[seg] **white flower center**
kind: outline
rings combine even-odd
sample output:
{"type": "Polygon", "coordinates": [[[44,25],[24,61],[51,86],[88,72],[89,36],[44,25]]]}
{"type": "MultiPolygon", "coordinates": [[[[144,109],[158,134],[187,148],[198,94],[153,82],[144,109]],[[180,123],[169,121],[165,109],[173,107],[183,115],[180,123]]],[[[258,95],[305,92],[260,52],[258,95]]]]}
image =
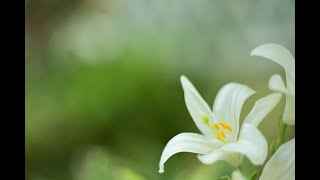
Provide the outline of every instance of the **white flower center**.
{"type": "Polygon", "coordinates": [[[231,136],[232,128],[228,123],[221,121],[217,123],[213,123],[212,126],[209,121],[209,117],[208,116],[204,114],[201,118],[204,123],[209,127],[212,132],[216,137],[219,140],[223,143],[226,144],[227,142],[227,137],[226,132],[228,132],[231,136]]]}

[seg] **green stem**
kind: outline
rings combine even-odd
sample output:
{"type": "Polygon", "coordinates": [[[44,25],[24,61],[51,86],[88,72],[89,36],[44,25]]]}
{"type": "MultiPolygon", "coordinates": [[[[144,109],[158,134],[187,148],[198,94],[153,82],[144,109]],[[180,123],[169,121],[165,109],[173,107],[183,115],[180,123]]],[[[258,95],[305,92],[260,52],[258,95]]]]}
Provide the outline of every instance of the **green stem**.
{"type": "Polygon", "coordinates": [[[279,148],[282,143],[283,145],[285,134],[285,133],[287,125],[282,122],[281,123],[279,130],[279,133],[277,142],[278,148],[279,148]]]}
{"type": "Polygon", "coordinates": [[[249,179],[250,180],[255,180],[257,176],[257,171],[254,171],[251,175],[249,179]]]}

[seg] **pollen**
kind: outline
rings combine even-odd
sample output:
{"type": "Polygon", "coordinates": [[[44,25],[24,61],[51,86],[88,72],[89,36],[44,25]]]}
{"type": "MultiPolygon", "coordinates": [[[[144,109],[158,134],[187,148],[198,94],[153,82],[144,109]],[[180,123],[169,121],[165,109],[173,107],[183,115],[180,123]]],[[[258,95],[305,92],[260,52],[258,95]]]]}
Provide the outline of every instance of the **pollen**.
{"type": "Polygon", "coordinates": [[[218,123],[221,125],[224,129],[226,125],[226,123],[225,123],[221,121],[221,122],[218,123]]]}
{"type": "Polygon", "coordinates": [[[232,127],[228,124],[224,122],[220,121],[222,122],[219,122],[219,123],[223,128],[229,130],[227,131],[232,132],[232,127]]]}
{"type": "Polygon", "coordinates": [[[232,127],[228,125],[225,127],[229,132],[232,132],[232,127]]]}
{"type": "Polygon", "coordinates": [[[218,123],[214,123],[212,127],[217,130],[220,130],[219,124],[218,123]]]}
{"type": "Polygon", "coordinates": [[[226,137],[225,133],[221,130],[220,130],[217,132],[220,134],[220,138],[221,136],[224,140],[226,137]]]}
{"type": "Polygon", "coordinates": [[[223,140],[219,132],[218,134],[217,132],[216,137],[217,139],[221,141],[222,140],[223,140]]]}
{"type": "MultiPolygon", "coordinates": [[[[217,133],[216,136],[216,138],[222,142],[222,143],[226,144],[227,143],[224,137],[222,137],[224,133],[217,133]]],[[[222,132],[221,129],[220,131],[222,132]]]]}

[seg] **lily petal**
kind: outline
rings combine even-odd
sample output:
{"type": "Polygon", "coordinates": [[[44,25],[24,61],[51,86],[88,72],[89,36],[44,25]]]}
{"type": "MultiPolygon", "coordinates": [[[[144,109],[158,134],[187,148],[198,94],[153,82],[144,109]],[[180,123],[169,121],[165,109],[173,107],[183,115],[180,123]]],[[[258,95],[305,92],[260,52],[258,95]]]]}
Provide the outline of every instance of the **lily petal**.
{"type": "Polygon", "coordinates": [[[209,152],[222,146],[221,142],[217,140],[213,140],[209,141],[206,137],[200,134],[192,133],[180,133],[172,138],[167,144],[164,149],[161,156],[159,164],[159,173],[163,173],[164,171],[164,163],[173,155],[182,152],[188,152],[200,154],[205,154],[209,152]]]}
{"type": "Polygon", "coordinates": [[[216,150],[204,155],[198,155],[198,159],[203,163],[206,164],[212,164],[218,161],[222,160],[227,162],[232,165],[232,166],[237,167],[242,163],[242,156],[237,153],[230,152],[222,150],[223,149],[220,149],[216,150]]]}
{"type": "Polygon", "coordinates": [[[213,111],[215,114],[216,119],[217,117],[217,121],[223,121],[229,124],[234,130],[232,131],[233,141],[236,141],[238,135],[240,114],[244,103],[249,97],[255,93],[255,91],[247,86],[241,84],[233,83],[228,83],[221,88],[216,97],[214,103],[213,107],[213,111]]]}
{"type": "Polygon", "coordinates": [[[289,50],[282,46],[278,44],[272,43],[267,43],[269,44],[264,44],[259,46],[252,50],[251,54],[249,55],[254,56],[260,56],[266,58],[275,62],[282,66],[285,70],[286,76],[287,85],[287,89],[290,94],[294,94],[295,90],[295,62],[293,57],[289,50]]]}
{"type": "Polygon", "coordinates": [[[284,111],[283,120],[284,123],[288,125],[294,125],[295,123],[295,98],[294,96],[286,95],[286,103],[284,111]]]}
{"type": "Polygon", "coordinates": [[[235,172],[234,170],[231,176],[231,179],[234,180],[246,180],[246,179],[243,175],[239,170],[235,170],[235,172]]]}
{"type": "Polygon", "coordinates": [[[262,134],[254,125],[247,123],[246,123],[242,126],[238,142],[234,143],[229,143],[222,147],[222,150],[226,150],[224,151],[239,153],[244,155],[255,165],[262,165],[267,156],[268,148],[267,142],[265,138],[262,134]]]}
{"type": "Polygon", "coordinates": [[[295,138],[293,138],[293,139],[280,146],[278,150],[276,152],[266,164],[264,168],[260,177],[260,180],[271,180],[269,179],[276,180],[284,180],[282,179],[289,180],[294,180],[295,178],[295,138]]]}
{"type": "Polygon", "coordinates": [[[201,119],[203,115],[209,116],[208,117],[211,125],[212,123],[213,125],[213,118],[214,120],[213,114],[208,105],[203,99],[199,93],[193,85],[185,76],[181,76],[181,81],[184,92],[185,102],[188,110],[191,116],[199,130],[206,136],[211,138],[215,138],[215,137],[208,126],[201,119]]]}
{"type": "Polygon", "coordinates": [[[278,103],[280,101],[282,94],[280,93],[273,93],[271,94],[266,96],[256,101],[254,106],[250,112],[245,119],[243,123],[250,123],[254,125],[254,126],[258,126],[263,119],[271,112],[278,103]]]}
{"type": "Polygon", "coordinates": [[[272,75],[270,79],[269,78],[269,82],[268,85],[270,89],[274,91],[279,92],[286,94],[287,94],[287,91],[283,81],[280,75],[278,74],[274,74],[276,75],[272,75]]]}

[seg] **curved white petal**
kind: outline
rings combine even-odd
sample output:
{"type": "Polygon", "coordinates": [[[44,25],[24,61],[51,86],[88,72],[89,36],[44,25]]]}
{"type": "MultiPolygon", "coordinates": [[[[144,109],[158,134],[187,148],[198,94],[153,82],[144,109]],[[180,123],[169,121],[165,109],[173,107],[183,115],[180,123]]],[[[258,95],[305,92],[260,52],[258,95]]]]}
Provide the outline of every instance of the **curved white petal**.
{"type": "Polygon", "coordinates": [[[283,120],[284,123],[288,125],[294,125],[295,123],[295,98],[294,96],[286,95],[286,103],[284,111],[283,120]]]}
{"type": "Polygon", "coordinates": [[[274,90],[272,91],[280,92],[286,94],[287,94],[287,91],[283,81],[280,75],[278,74],[274,74],[274,76],[273,74],[269,80],[269,84],[268,82],[269,89],[274,90]]]}
{"type": "Polygon", "coordinates": [[[268,148],[267,142],[265,138],[262,134],[254,125],[247,123],[246,123],[242,126],[238,142],[234,143],[229,143],[222,147],[222,151],[223,150],[231,152],[239,153],[246,156],[254,165],[258,165],[263,164],[263,163],[267,156],[268,148]]]}
{"type": "Polygon", "coordinates": [[[278,150],[276,152],[266,164],[264,168],[260,177],[260,180],[290,180],[294,180],[295,178],[295,138],[293,138],[293,139],[280,146],[278,150]]]}
{"type": "Polygon", "coordinates": [[[254,125],[254,126],[258,126],[263,119],[271,112],[278,103],[280,101],[282,94],[280,93],[273,93],[271,94],[266,96],[256,101],[254,106],[252,110],[250,112],[245,119],[243,123],[250,123],[254,125]]]}
{"type": "Polygon", "coordinates": [[[234,170],[231,176],[231,179],[234,180],[246,180],[246,179],[239,170],[235,170],[235,172],[234,170]]]}
{"type": "Polygon", "coordinates": [[[285,69],[287,85],[287,89],[290,94],[294,94],[295,90],[295,62],[294,58],[288,49],[278,44],[272,43],[267,43],[269,44],[264,44],[259,46],[252,50],[252,51],[250,55],[253,56],[259,56],[264,57],[273,61],[279,64],[285,69]]]}
{"type": "Polygon", "coordinates": [[[213,111],[215,115],[217,121],[223,121],[231,125],[234,130],[232,132],[234,142],[237,138],[239,129],[239,120],[242,107],[244,103],[249,97],[255,93],[255,91],[247,86],[241,84],[233,83],[229,83],[225,85],[219,90],[219,91],[215,99],[213,107],[213,111]]]}
{"type": "Polygon", "coordinates": [[[208,137],[215,138],[215,137],[208,126],[201,119],[203,115],[204,115],[208,116],[210,123],[213,124],[213,114],[208,105],[203,99],[199,93],[195,88],[191,82],[184,76],[181,76],[181,81],[184,92],[185,102],[188,110],[191,116],[199,130],[206,136],[208,137]]]}
{"type": "Polygon", "coordinates": [[[161,156],[159,164],[159,173],[163,173],[164,171],[164,163],[173,155],[177,153],[184,152],[188,152],[200,154],[205,154],[215,149],[219,148],[222,144],[220,141],[216,140],[210,141],[204,136],[200,134],[192,133],[180,133],[172,138],[167,144],[164,149],[161,156]]]}
{"type": "Polygon", "coordinates": [[[222,160],[227,162],[232,165],[232,166],[237,167],[242,163],[242,157],[240,154],[231,152],[225,151],[221,149],[220,149],[213,151],[204,155],[198,155],[198,158],[202,163],[207,164],[212,164],[218,161],[222,160]]]}

